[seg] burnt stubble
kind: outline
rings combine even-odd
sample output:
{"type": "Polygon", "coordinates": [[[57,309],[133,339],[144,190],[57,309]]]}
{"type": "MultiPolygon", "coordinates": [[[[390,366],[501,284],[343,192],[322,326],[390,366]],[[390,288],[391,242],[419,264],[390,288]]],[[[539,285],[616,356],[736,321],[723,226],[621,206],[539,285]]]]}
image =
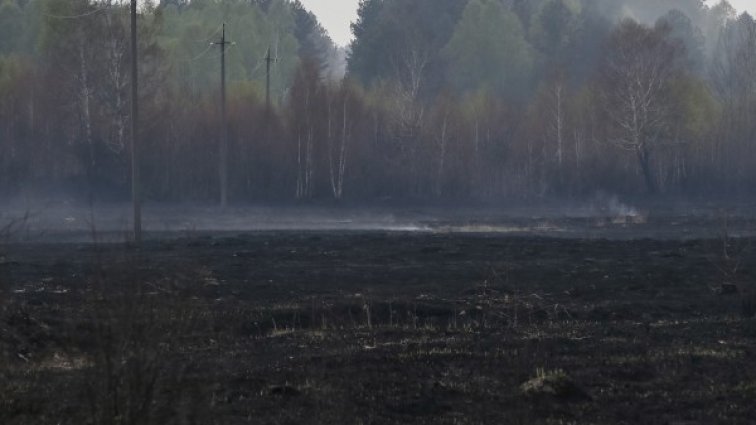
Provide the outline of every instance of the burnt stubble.
{"type": "Polygon", "coordinates": [[[2,276],[0,318],[0,422],[7,424],[50,423],[264,423],[268,424],[341,423],[528,423],[747,424],[755,417],[756,371],[752,366],[756,352],[756,322],[741,311],[756,265],[748,250],[741,254],[736,293],[723,292],[724,277],[716,264],[718,239],[687,240],[555,238],[478,233],[312,232],[275,231],[145,242],[141,250],[115,245],[18,243],[7,246],[0,270],[2,276]]]}

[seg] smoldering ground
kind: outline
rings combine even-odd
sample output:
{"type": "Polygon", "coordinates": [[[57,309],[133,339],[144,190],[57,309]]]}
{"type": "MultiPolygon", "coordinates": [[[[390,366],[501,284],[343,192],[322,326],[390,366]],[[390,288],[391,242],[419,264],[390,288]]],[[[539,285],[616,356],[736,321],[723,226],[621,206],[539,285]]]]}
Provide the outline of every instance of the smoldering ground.
{"type": "MultiPolygon", "coordinates": [[[[347,206],[288,205],[266,206],[233,206],[223,209],[213,206],[193,204],[148,204],[144,207],[143,224],[147,237],[158,239],[268,231],[303,231],[469,233],[493,233],[555,237],[624,239],[645,238],[671,239],[716,238],[726,231],[733,236],[753,236],[756,206],[742,203],[643,202],[636,203],[603,193],[598,193],[587,201],[524,203],[520,205],[509,203],[498,206],[347,206]]],[[[98,203],[89,204],[66,200],[52,201],[41,199],[6,203],[0,211],[0,220],[5,223],[4,238],[15,241],[38,242],[124,242],[130,239],[132,213],[130,204],[98,203]]]]}

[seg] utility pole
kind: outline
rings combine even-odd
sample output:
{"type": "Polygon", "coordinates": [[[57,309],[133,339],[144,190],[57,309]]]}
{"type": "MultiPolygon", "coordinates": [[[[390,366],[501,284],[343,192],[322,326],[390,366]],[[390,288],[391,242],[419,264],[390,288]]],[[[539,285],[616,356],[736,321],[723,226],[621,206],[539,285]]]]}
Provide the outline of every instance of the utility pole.
{"type": "Polygon", "coordinates": [[[141,244],[142,238],[141,207],[140,174],[140,167],[138,143],[139,122],[138,107],[138,67],[137,24],[137,0],[131,0],[131,90],[131,146],[132,162],[131,166],[132,178],[132,198],[133,210],[134,240],[135,244],[141,244]]]}
{"type": "Polygon", "coordinates": [[[228,126],[226,114],[226,83],[225,56],[226,45],[232,44],[226,38],[225,29],[226,25],[224,21],[223,25],[221,41],[213,43],[221,47],[221,108],[222,130],[222,139],[220,144],[219,157],[219,171],[220,193],[220,204],[221,208],[226,209],[228,202],[228,126]]]}
{"type": "Polygon", "coordinates": [[[273,58],[271,55],[271,50],[269,46],[267,52],[265,59],[266,63],[266,114],[270,114],[270,108],[271,104],[270,99],[270,79],[271,63],[277,62],[277,58],[273,58]]]}

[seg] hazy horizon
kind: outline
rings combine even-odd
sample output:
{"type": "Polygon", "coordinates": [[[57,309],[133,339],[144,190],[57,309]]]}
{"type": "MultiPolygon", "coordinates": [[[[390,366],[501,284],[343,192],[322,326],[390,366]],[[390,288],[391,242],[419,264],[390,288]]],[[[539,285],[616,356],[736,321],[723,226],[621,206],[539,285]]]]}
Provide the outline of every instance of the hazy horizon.
{"type": "MultiPolygon", "coordinates": [[[[359,0],[301,0],[302,4],[309,10],[317,16],[319,21],[328,32],[333,41],[338,45],[343,47],[347,47],[353,38],[350,25],[356,19],[359,0]]],[[[747,11],[752,15],[756,14],[756,4],[751,0],[730,0],[730,4],[740,13],[747,11]]],[[[720,0],[707,0],[706,4],[710,6],[717,4],[720,0]]]]}

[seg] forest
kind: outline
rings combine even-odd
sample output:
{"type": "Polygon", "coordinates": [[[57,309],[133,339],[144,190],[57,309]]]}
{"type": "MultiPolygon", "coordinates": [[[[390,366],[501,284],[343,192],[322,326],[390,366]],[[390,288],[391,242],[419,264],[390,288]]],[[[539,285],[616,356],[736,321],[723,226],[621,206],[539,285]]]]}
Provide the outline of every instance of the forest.
{"type": "MultiPolygon", "coordinates": [[[[142,177],[145,200],[157,202],[217,202],[219,147],[223,126],[220,113],[220,41],[222,23],[226,22],[228,95],[229,187],[231,203],[278,202],[496,202],[513,200],[582,199],[600,192],[642,197],[744,197],[756,193],[756,21],[746,13],[738,15],[726,0],[710,6],[699,0],[361,0],[351,46],[336,46],[312,13],[296,0],[164,0],[146,3],[139,11],[139,38],[142,177]],[[266,65],[270,65],[270,92],[266,88],[266,65]]],[[[0,5],[0,194],[7,198],[32,193],[60,193],[116,201],[128,199],[130,187],[129,3],[113,0],[1,0],[0,5]]]]}

